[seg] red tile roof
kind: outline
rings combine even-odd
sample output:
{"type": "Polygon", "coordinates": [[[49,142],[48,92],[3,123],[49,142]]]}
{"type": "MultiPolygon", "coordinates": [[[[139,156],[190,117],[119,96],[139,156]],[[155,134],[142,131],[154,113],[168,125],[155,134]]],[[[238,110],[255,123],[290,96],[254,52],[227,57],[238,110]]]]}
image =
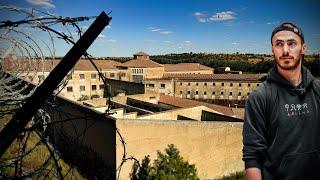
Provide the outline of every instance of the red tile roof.
{"type": "Polygon", "coordinates": [[[154,61],[147,59],[133,59],[131,60],[130,60],[120,65],[120,66],[134,68],[151,68],[158,67],[162,67],[164,66],[154,61]]]}
{"type": "Polygon", "coordinates": [[[164,64],[164,68],[165,72],[177,72],[181,71],[182,72],[189,71],[193,71],[208,70],[212,70],[212,71],[215,69],[199,64],[201,63],[180,63],[178,64],[164,64]]]}
{"type": "Polygon", "coordinates": [[[261,81],[268,75],[266,74],[175,74],[165,73],[162,78],[153,78],[155,79],[150,78],[147,80],[156,80],[171,79],[175,79],[178,81],[213,81],[211,80],[218,81],[230,80],[237,81],[251,81],[249,82],[256,81],[261,81]]]}
{"type": "MultiPolygon", "coordinates": [[[[234,117],[235,115],[231,108],[219,105],[202,102],[196,101],[194,100],[181,98],[172,96],[164,95],[160,95],[160,98],[158,102],[161,103],[174,106],[177,107],[185,108],[186,107],[192,107],[202,105],[207,107],[213,110],[221,113],[227,116],[234,117]]],[[[242,117],[238,117],[236,118],[243,119],[243,117],[242,117]]]]}
{"type": "MultiPolygon", "coordinates": [[[[24,67],[22,68],[26,71],[36,70],[34,71],[43,71],[47,72],[52,70],[60,61],[61,60],[47,60],[39,61],[41,60],[31,61],[24,60],[20,61],[14,61],[10,59],[6,58],[5,60],[4,58],[3,66],[5,71],[14,71],[19,67],[24,67]],[[15,64],[20,62],[20,65],[15,64]]],[[[116,65],[117,66],[121,65],[121,63],[111,60],[93,60],[93,61],[99,69],[116,69],[116,65]]],[[[84,59],[80,59],[77,63],[74,68],[74,70],[85,71],[95,71],[94,67],[89,60],[84,59]]]]}

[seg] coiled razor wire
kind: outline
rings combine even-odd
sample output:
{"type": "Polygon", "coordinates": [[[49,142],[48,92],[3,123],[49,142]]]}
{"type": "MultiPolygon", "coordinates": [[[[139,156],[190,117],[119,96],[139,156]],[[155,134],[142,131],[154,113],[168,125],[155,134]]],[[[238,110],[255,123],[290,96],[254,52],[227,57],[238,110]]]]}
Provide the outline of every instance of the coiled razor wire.
{"type": "MultiPolygon", "coordinates": [[[[18,110],[26,99],[32,95],[38,85],[43,82],[45,75],[46,69],[53,69],[55,65],[52,60],[49,68],[44,66],[46,59],[56,60],[55,47],[55,39],[61,39],[67,44],[74,45],[76,40],[81,37],[82,33],[79,23],[96,18],[96,16],[70,17],[62,17],[46,12],[34,9],[30,9],[8,6],[0,6],[1,13],[6,14],[10,14],[10,19],[0,19],[0,118],[0,130],[9,121],[11,116],[18,110]],[[38,78],[38,81],[33,80],[38,78]]],[[[38,110],[37,114],[19,136],[15,143],[16,153],[5,157],[0,157],[0,179],[14,179],[37,178],[44,179],[51,178],[64,179],[70,177],[74,172],[71,166],[68,170],[62,170],[60,162],[62,162],[58,152],[49,142],[44,134],[46,127],[52,123],[50,117],[46,111],[51,110],[54,105],[51,101],[43,108],[38,110]],[[39,166],[31,168],[24,167],[24,162],[32,153],[36,153],[43,150],[43,146],[46,150],[46,154],[39,166]],[[35,142],[29,143],[31,137],[37,137],[35,142]],[[6,172],[9,168],[11,172],[6,172]]],[[[86,53],[84,55],[92,64],[98,73],[104,84],[106,96],[108,100],[106,114],[109,115],[110,106],[109,106],[111,98],[106,78],[94,63],[90,54],[86,53]]],[[[133,160],[138,161],[133,157],[127,158],[125,146],[125,142],[118,129],[116,129],[123,147],[123,157],[122,161],[117,169],[118,173],[118,178],[123,164],[128,160],[133,160]]],[[[68,78],[65,78],[60,84],[55,93],[56,96],[65,87],[68,82],[68,78]]],[[[70,117],[70,121],[75,120],[70,117]]]]}

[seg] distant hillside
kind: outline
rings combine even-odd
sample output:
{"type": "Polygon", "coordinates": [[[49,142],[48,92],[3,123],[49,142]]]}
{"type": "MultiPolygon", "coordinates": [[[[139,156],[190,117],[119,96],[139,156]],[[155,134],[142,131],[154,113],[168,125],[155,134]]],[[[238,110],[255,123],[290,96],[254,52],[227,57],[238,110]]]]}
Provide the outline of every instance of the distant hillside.
{"type": "MultiPolygon", "coordinates": [[[[230,54],[217,54],[199,53],[195,53],[190,52],[190,53],[171,54],[161,55],[154,55],[150,56],[150,59],[159,63],[164,64],[190,63],[199,63],[213,68],[222,67],[229,67],[233,70],[236,70],[245,72],[260,73],[264,73],[268,72],[270,68],[274,67],[275,64],[273,56],[270,54],[242,54],[238,53],[230,54]]],[[[304,65],[310,69],[314,75],[320,76],[320,62],[319,53],[314,55],[306,55],[304,65]]],[[[114,60],[120,62],[124,62],[133,58],[131,57],[95,57],[95,59],[102,59],[114,60]]]]}
{"type": "MultiPolygon", "coordinates": [[[[268,54],[237,54],[239,53],[231,54],[216,54],[194,53],[183,53],[181,54],[172,54],[151,56],[150,55],[150,59],[162,64],[166,64],[168,63],[172,64],[186,62],[198,63],[214,68],[220,67],[224,67],[229,66],[232,70],[236,70],[246,72],[260,73],[264,73],[268,72],[270,68],[274,67],[275,63],[272,55],[268,54]]],[[[320,62],[319,55],[306,55],[304,64],[311,70],[313,74],[320,75],[320,62]]]]}

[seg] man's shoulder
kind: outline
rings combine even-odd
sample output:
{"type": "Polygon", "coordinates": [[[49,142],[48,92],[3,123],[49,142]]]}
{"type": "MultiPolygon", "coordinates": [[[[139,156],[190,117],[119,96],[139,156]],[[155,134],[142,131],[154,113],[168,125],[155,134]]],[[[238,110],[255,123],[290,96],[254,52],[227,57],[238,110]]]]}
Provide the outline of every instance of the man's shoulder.
{"type": "Polygon", "coordinates": [[[313,83],[313,84],[319,88],[320,88],[320,79],[314,78],[313,83]]]}

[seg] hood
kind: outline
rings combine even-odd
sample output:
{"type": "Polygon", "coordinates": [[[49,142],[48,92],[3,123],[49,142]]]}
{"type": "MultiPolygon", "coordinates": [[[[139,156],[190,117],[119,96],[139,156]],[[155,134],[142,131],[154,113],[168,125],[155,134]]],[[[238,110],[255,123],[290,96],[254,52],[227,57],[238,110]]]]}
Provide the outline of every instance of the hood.
{"type": "MultiPolygon", "coordinates": [[[[295,86],[290,82],[278,74],[276,66],[268,72],[268,76],[266,80],[275,83],[279,84],[279,85],[288,89],[292,90],[297,93],[297,87],[295,86]]],[[[302,83],[299,87],[300,90],[303,89],[305,90],[310,87],[311,84],[314,79],[314,78],[311,73],[306,67],[302,66],[302,72],[301,70],[302,76],[302,83]]]]}

